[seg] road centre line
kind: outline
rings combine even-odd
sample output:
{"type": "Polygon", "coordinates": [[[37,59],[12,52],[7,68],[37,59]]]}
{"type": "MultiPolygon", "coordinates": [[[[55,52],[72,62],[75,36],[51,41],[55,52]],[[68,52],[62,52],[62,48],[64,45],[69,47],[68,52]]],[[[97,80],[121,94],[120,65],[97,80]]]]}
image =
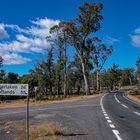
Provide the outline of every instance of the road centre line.
{"type": "Polygon", "coordinates": [[[120,102],[122,106],[126,108],[130,108],[129,107],[121,103],[117,97],[116,98],[117,93],[114,94],[115,99],[119,104],[120,102]]]}
{"type": "Polygon", "coordinates": [[[117,93],[114,94],[115,100],[119,103],[121,103],[116,96],[117,93]]]}
{"type": "Polygon", "coordinates": [[[112,131],[118,140],[122,140],[120,136],[118,135],[120,135],[119,131],[114,129],[115,127],[115,125],[111,123],[113,122],[109,119],[108,118],[110,117],[107,117],[108,115],[105,110],[103,104],[103,98],[107,95],[109,95],[107,94],[103,96],[102,96],[100,100],[100,105],[103,113],[106,119],[109,124],[109,125],[112,130],[112,131]],[[106,117],[106,115],[107,115],[107,116],[106,117]]]}
{"type": "Polygon", "coordinates": [[[129,107],[123,104],[121,104],[123,107],[127,108],[129,107]]]}
{"type": "Polygon", "coordinates": [[[134,113],[139,116],[140,116],[140,113],[138,112],[132,112],[134,113]]]}
{"type": "MultiPolygon", "coordinates": [[[[127,100],[135,104],[140,105],[140,104],[136,103],[136,102],[128,98],[123,94],[123,97],[127,100]]],[[[140,116],[140,113],[139,112],[132,112],[137,115],[140,116]]],[[[121,104],[121,105],[126,108],[129,109],[129,107],[123,104],[121,104]]],[[[117,102],[119,101],[120,102],[117,98],[116,96],[117,93],[114,95],[117,102]],[[118,101],[117,100],[118,100],[118,101]]]]}

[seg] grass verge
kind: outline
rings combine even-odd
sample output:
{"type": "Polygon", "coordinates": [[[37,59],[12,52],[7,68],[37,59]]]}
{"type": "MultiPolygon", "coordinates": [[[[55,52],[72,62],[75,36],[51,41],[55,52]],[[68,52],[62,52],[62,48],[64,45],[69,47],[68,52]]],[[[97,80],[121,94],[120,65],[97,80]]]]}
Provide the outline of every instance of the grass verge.
{"type": "Polygon", "coordinates": [[[136,91],[132,91],[128,92],[128,96],[127,97],[132,100],[133,100],[138,103],[140,103],[140,90],[134,90],[136,91]]]}
{"type": "MultiPolygon", "coordinates": [[[[63,132],[62,133],[63,129],[62,126],[60,124],[53,122],[41,122],[40,120],[40,122],[33,124],[30,125],[30,130],[29,139],[32,140],[59,140],[61,139],[61,135],[63,132]]],[[[16,129],[20,131],[20,135],[17,139],[16,137],[15,140],[25,140],[25,132],[22,131],[25,129],[25,126],[23,122],[19,122],[17,123],[16,124],[16,129]]]]}

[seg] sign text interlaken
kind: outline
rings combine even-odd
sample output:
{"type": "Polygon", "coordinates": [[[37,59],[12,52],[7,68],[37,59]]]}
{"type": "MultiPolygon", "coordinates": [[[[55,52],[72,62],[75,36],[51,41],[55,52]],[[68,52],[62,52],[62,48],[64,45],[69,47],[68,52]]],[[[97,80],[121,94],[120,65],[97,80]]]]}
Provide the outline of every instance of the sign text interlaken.
{"type": "Polygon", "coordinates": [[[0,84],[0,95],[4,95],[17,96],[28,96],[28,84],[0,84]]]}

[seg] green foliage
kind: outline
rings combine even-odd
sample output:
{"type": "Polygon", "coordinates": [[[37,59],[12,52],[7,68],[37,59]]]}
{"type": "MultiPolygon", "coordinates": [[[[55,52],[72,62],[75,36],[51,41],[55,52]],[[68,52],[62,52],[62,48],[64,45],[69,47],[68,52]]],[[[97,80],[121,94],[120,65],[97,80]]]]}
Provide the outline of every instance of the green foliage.
{"type": "Polygon", "coordinates": [[[0,67],[2,67],[3,61],[3,59],[0,55],[0,67]]]}
{"type": "Polygon", "coordinates": [[[33,75],[27,74],[29,75],[24,75],[20,77],[20,83],[23,84],[29,84],[29,89],[30,97],[34,97],[35,95],[35,89],[34,89],[37,85],[37,80],[33,75]]]}
{"type": "Polygon", "coordinates": [[[137,69],[137,73],[138,83],[138,88],[140,88],[140,54],[136,62],[137,69]]]}
{"type": "Polygon", "coordinates": [[[106,71],[102,73],[101,78],[101,84],[103,87],[107,87],[108,89],[113,90],[117,87],[119,86],[119,84],[121,76],[120,70],[118,69],[118,65],[114,64],[113,64],[111,68],[106,71]]]}
{"type": "Polygon", "coordinates": [[[6,78],[6,82],[9,83],[16,84],[14,83],[19,83],[19,78],[18,74],[11,72],[9,72],[6,78]]]}
{"type": "Polygon", "coordinates": [[[120,71],[121,73],[121,77],[120,82],[122,86],[126,86],[131,85],[131,86],[135,84],[136,84],[136,79],[134,71],[134,69],[130,68],[126,68],[120,71]]]}

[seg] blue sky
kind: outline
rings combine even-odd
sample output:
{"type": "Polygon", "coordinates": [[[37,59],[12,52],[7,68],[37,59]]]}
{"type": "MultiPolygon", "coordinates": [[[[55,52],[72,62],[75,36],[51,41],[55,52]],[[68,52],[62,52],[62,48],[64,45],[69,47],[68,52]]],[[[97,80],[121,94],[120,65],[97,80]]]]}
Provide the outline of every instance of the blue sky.
{"type": "MultiPolygon", "coordinates": [[[[8,73],[9,71],[16,72],[21,75],[27,73],[29,69],[33,68],[37,59],[42,57],[48,43],[43,40],[44,36],[48,35],[48,29],[51,25],[55,25],[61,20],[65,20],[67,21],[75,18],[78,11],[77,7],[85,2],[85,0],[1,0],[0,9],[0,55],[4,56],[5,62],[4,68],[8,73]]],[[[131,67],[135,67],[135,63],[138,56],[140,52],[140,17],[139,15],[140,11],[139,7],[140,5],[140,1],[138,0],[86,0],[89,2],[102,2],[104,6],[102,13],[104,19],[101,24],[102,28],[95,35],[102,39],[108,45],[113,45],[114,49],[113,55],[109,58],[104,68],[108,68],[114,63],[119,64],[120,68],[131,67]]]]}

